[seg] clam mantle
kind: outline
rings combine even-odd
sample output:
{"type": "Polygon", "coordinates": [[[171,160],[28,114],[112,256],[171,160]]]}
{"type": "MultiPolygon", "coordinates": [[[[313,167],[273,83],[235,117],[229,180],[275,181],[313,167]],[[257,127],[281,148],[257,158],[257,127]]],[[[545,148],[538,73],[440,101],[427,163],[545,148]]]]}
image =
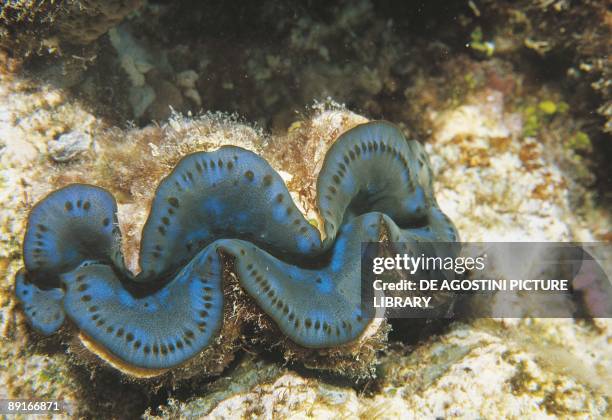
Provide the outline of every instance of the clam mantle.
{"type": "Polygon", "coordinates": [[[223,329],[227,265],[248,297],[294,345],[308,349],[326,349],[345,346],[358,340],[375,320],[372,312],[361,306],[360,289],[361,243],[387,239],[419,253],[430,249],[433,242],[458,240],[455,227],[438,207],[433,191],[431,170],[425,153],[419,142],[406,140],[398,128],[386,122],[369,122],[353,128],[340,135],[328,151],[317,180],[317,204],[323,235],[304,218],[292,199],[283,180],[266,161],[254,153],[235,146],[225,146],[213,152],[196,152],[185,157],[159,185],[143,230],[139,258],[141,273],[133,274],[124,264],[115,198],[103,188],[74,183],[49,194],[31,210],[24,240],[24,268],[17,274],[15,292],[33,329],[44,335],[55,334],[67,325],[74,326],[84,346],[113,366],[133,376],[152,377],[184,364],[210,346],[223,329]]]}

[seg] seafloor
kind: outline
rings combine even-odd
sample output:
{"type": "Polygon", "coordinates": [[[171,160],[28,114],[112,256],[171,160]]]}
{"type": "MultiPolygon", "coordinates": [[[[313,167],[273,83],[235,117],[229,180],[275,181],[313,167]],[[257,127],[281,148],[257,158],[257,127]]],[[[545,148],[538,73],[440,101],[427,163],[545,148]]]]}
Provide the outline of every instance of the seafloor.
{"type": "Polygon", "coordinates": [[[612,322],[608,319],[484,319],[415,328],[408,338],[391,335],[391,344],[380,354],[374,377],[356,384],[338,375],[319,374],[309,366],[285,362],[284,355],[247,345],[219,377],[151,389],[103,368],[91,370],[73,363],[75,356],[59,343],[33,338],[13,298],[13,276],[22,265],[21,244],[29,208],[53,188],[76,181],[104,186],[117,196],[126,255],[133,256],[155,186],[183,154],[231,143],[260,153],[282,174],[295,200],[308,219],[315,219],[313,199],[316,175],[327,147],[342,131],[369,119],[383,118],[398,124],[408,136],[424,143],[434,166],[436,198],[466,241],[611,241],[612,234],[610,161],[612,157],[609,44],[612,16],[606,2],[565,0],[421,2],[357,1],[260,2],[245,5],[216,1],[111,1],[5,2],[0,13],[0,266],[0,394],[13,398],[54,398],[70,402],[71,414],[89,417],[313,417],[541,418],[554,417],[607,418],[612,417],[612,322]]]}

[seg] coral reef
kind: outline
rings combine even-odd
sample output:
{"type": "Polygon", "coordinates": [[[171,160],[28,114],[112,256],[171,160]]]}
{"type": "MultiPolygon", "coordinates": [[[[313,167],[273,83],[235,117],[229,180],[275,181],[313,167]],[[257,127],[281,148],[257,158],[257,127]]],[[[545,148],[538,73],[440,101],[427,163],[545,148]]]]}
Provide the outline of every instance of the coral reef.
{"type": "MultiPolygon", "coordinates": [[[[333,401],[351,401],[352,413],[394,408],[441,416],[452,412],[487,413],[482,401],[470,399],[469,395],[484,393],[497,401],[488,409],[521,414],[580,409],[599,417],[608,410],[604,392],[582,372],[606,373],[609,356],[605,342],[609,329],[605,320],[583,324],[568,320],[559,325],[552,320],[459,324],[435,336],[431,332],[415,333],[415,354],[393,343],[388,358],[379,359],[387,330],[381,325],[376,339],[339,354],[332,349],[324,351],[299,348],[277,335],[267,316],[248,305],[247,296],[228,302],[224,316],[228,328],[221,334],[238,333],[231,337],[225,336],[192,360],[194,365],[208,363],[207,375],[219,375],[232,359],[214,359],[222,354],[235,355],[237,347],[246,347],[249,354],[272,348],[274,357],[357,377],[364,374],[364,366],[381,366],[367,373],[378,377],[365,394],[291,371],[274,379],[281,368],[267,362],[239,362],[239,368],[225,369],[224,377],[207,385],[193,383],[162,388],[161,394],[137,384],[121,384],[111,370],[101,368],[95,357],[69,336],[62,336],[59,345],[48,340],[31,340],[20,322],[13,326],[8,305],[13,294],[9,285],[20,263],[19,245],[24,231],[28,207],[18,203],[26,196],[31,204],[55,188],[73,182],[92,182],[109,189],[117,198],[126,263],[137,261],[140,233],[157,184],[187,154],[199,150],[213,150],[230,142],[263,155],[286,183],[296,205],[308,219],[316,220],[316,175],[323,164],[325,153],[339,134],[367,120],[336,105],[321,106],[283,137],[270,137],[227,116],[210,114],[195,118],[175,116],[165,125],[140,129],[95,131],[94,144],[97,154],[86,154],[58,170],[58,164],[47,158],[44,135],[29,136],[38,164],[20,163],[17,156],[4,154],[3,178],[9,180],[27,177],[27,186],[16,182],[17,190],[4,190],[15,205],[2,210],[7,248],[7,275],[4,286],[2,319],[11,339],[0,343],[3,358],[15,361],[2,374],[11,396],[42,396],[67,400],[81,416],[122,411],[138,415],[150,406],[155,413],[205,414],[211,410],[241,412],[329,413],[347,406],[333,401]],[[471,343],[470,370],[500,380],[495,392],[475,379],[461,366],[463,358],[453,358],[455,339],[471,343]],[[499,355],[507,350],[522,356],[518,359],[506,359],[508,376],[497,376],[499,355]],[[431,381],[401,383],[406,368],[419,379],[424,365],[429,367],[431,381]],[[549,346],[564,346],[573,356],[550,360],[549,346]],[[238,326],[250,321],[256,333],[242,342],[238,326]],[[500,348],[483,346],[477,337],[487,337],[500,343],[500,348]],[[319,389],[341,399],[314,398],[319,389]],[[287,401],[288,389],[292,389],[300,403],[287,401]],[[166,404],[167,394],[175,398],[159,412],[156,405],[166,404]],[[599,401],[594,405],[581,407],[578,401],[599,401]],[[570,400],[561,390],[571,388],[570,400]],[[286,143],[297,147],[280,148],[286,143]],[[582,360],[579,366],[568,362],[582,360]],[[556,383],[562,371],[562,384],[556,383]],[[273,398],[258,398],[269,393],[273,398]]],[[[534,189],[542,180],[529,163],[542,165],[541,169],[560,175],[560,169],[546,162],[539,146],[529,162],[521,161],[522,133],[521,114],[501,107],[500,97],[493,95],[488,103],[485,96],[459,108],[457,112],[433,114],[432,143],[427,145],[434,173],[435,187],[441,208],[454,219],[466,240],[478,240],[489,236],[509,237],[503,232],[515,227],[535,240],[562,240],[569,237],[592,241],[594,228],[606,232],[605,218],[597,218],[597,228],[571,211],[567,190],[559,184],[551,186],[546,195],[535,194],[526,206],[514,206],[524,198],[524,188],[508,188],[515,184],[534,189]],[[469,152],[482,143],[505,144],[503,151],[483,147],[479,160],[503,159],[504,165],[475,165],[469,152]],[[479,190],[472,187],[477,183],[486,187],[487,200],[469,198],[479,190]],[[538,219],[536,226],[551,226],[540,233],[529,226],[538,219]],[[499,213],[493,224],[482,223],[499,213]],[[456,192],[456,187],[466,195],[464,201],[456,192]]],[[[37,125],[53,127],[60,114],[67,124],[60,129],[72,132],[89,123],[89,116],[78,109],[79,104],[63,99],[48,106],[37,125]]],[[[26,94],[9,91],[12,99],[24,104],[51,95],[46,89],[26,94]]],[[[194,375],[190,364],[174,370],[177,377],[194,375]]],[[[233,278],[230,289],[235,290],[237,279],[233,278]]],[[[25,105],[20,112],[32,112],[25,105]]]]}
{"type": "MultiPolygon", "coordinates": [[[[495,54],[510,60],[517,66],[529,61],[542,79],[546,79],[550,85],[555,84],[562,88],[570,112],[582,119],[581,126],[574,128],[572,138],[579,133],[583,140],[588,136],[590,146],[582,149],[575,147],[576,155],[572,160],[577,161],[586,157],[597,165],[589,170],[596,174],[602,201],[609,205],[611,170],[604,157],[612,153],[610,138],[612,127],[612,75],[609,63],[609,40],[612,33],[609,7],[603,2],[593,0],[576,3],[568,1],[539,1],[525,0],[516,2],[504,1],[484,1],[478,6],[480,15],[476,20],[486,24],[488,38],[497,48],[495,54]]],[[[582,175],[585,171],[583,163],[577,172],[582,175]]],[[[571,147],[577,145],[571,140],[564,145],[571,147]]]]}
{"type": "MultiPolygon", "coordinates": [[[[604,4],[595,0],[575,4],[565,1],[476,2],[453,3],[434,1],[417,8],[396,1],[372,2],[368,0],[331,4],[317,0],[306,6],[284,1],[267,1],[259,5],[239,5],[209,0],[205,2],[147,2],[141,7],[135,2],[65,2],[61,5],[32,2],[11,2],[5,7],[7,35],[6,42],[52,40],[47,31],[63,33],[62,21],[84,26],[98,35],[111,28],[108,38],[101,39],[93,51],[81,51],[54,61],[50,67],[35,60],[31,69],[40,77],[63,83],[70,79],[76,93],[90,97],[93,106],[130,112],[130,117],[145,125],[150,119],[167,119],[170,107],[178,111],[216,109],[232,112],[237,109],[251,120],[282,130],[293,122],[293,110],[329,96],[369,115],[407,121],[418,127],[420,120],[404,105],[419,107],[429,104],[413,100],[415,93],[423,91],[422,78],[447,78],[444,74],[451,67],[461,68],[467,58],[473,65],[501,58],[507,64],[520,65],[521,71],[536,84],[560,85],[573,112],[585,125],[579,129],[589,135],[596,150],[611,151],[600,130],[608,131],[610,107],[610,77],[605,54],[610,33],[609,14],[604,4]],[[134,12],[122,25],[115,26],[130,10],[134,12]],[[182,24],[174,31],[164,30],[178,21],[182,24]],[[228,30],[233,34],[226,39],[218,36],[228,30]],[[599,119],[593,118],[595,108],[603,116],[599,119]],[[240,29],[248,25],[253,29],[249,32],[240,29]],[[8,36],[18,32],[22,37],[8,36]]],[[[83,33],[67,28],[65,39],[78,43],[83,33]]],[[[454,83],[441,88],[452,94],[460,84],[454,83]]],[[[606,178],[606,166],[598,176],[606,178]]]]}
{"type": "MultiPolygon", "coordinates": [[[[149,0],[137,9],[137,2],[3,2],[0,8],[0,273],[0,382],[9,398],[56,398],[68,403],[70,417],[198,417],[206,415],[379,417],[410,414],[421,417],[611,417],[610,319],[496,319],[436,324],[382,322],[369,340],[327,349],[308,349],[292,342],[241,286],[230,260],[224,267],[224,325],[209,346],[162,380],[136,380],[107,366],[78,339],[73,322],[65,319],[60,332],[44,338],[33,332],[15,298],[14,279],[23,263],[22,243],[31,206],[51,191],[71,183],[91,183],[107,190],[115,197],[126,270],[137,273],[142,230],[158,186],[185,155],[233,144],[263,157],[283,180],[295,205],[309,223],[323,229],[317,210],[317,179],[327,151],[340,134],[375,117],[395,122],[408,138],[422,139],[431,163],[436,199],[466,240],[607,241],[612,239],[609,119],[609,8],[603,1],[430,1],[417,4],[395,0],[342,2],[308,1],[225,2],[218,0],[172,2],[149,0]],[[95,31],[81,31],[84,21],[95,31]]],[[[51,298],[37,315],[57,309],[51,298]]]]}
{"type": "Polygon", "coordinates": [[[305,348],[331,348],[370,338],[365,332],[374,321],[373,314],[361,306],[359,291],[361,243],[381,240],[384,230],[393,242],[408,242],[417,254],[423,242],[453,241],[459,238],[450,220],[438,209],[432,190],[431,172],[424,152],[418,142],[407,142],[398,129],[384,122],[362,124],[340,135],[327,154],[317,181],[317,205],[326,237],[322,243],[317,231],[300,215],[280,176],[260,157],[241,148],[226,146],[214,152],[195,153],[183,158],[170,175],[162,181],[153,200],[150,216],[144,226],[139,261],[141,273],[134,277],[124,266],[116,202],[108,192],[93,186],[73,184],[51,193],[31,210],[24,242],[25,271],[17,273],[15,291],[34,330],[46,335],[59,331],[66,314],[78,329],[82,343],[108,363],[135,377],[151,377],[186,362],[207,347],[222,327],[224,276],[222,254],[231,255],[240,285],[293,343],[305,348]],[[329,253],[325,268],[308,268],[308,259],[329,253]],[[162,288],[142,296],[144,283],[161,283],[162,288]],[[254,245],[301,264],[304,268],[281,261],[254,245]]]}
{"type": "Polygon", "coordinates": [[[575,95],[588,101],[588,90],[595,92],[598,98],[596,108],[605,120],[603,125],[605,132],[612,130],[611,96],[612,92],[610,88],[612,74],[606,58],[609,48],[607,44],[612,31],[609,20],[609,11],[605,3],[597,1],[586,1],[579,4],[566,1],[536,1],[527,0],[516,2],[501,2],[483,1],[481,8],[483,20],[504,22],[503,26],[493,31],[492,42],[501,47],[502,54],[522,54],[527,49],[544,60],[557,65],[551,72],[560,72],[564,71],[570,85],[579,86],[575,95]]]}
{"type": "Polygon", "coordinates": [[[427,108],[453,107],[463,94],[482,83],[482,76],[502,90],[518,88],[522,93],[510,100],[527,112],[531,105],[522,101],[529,96],[538,97],[541,103],[558,100],[547,96],[553,90],[562,92],[564,106],[536,122],[542,137],[550,138],[549,147],[570,147],[574,152],[569,163],[574,168],[568,172],[585,186],[597,182],[600,202],[608,200],[609,167],[602,158],[612,151],[607,133],[609,123],[610,81],[605,53],[610,32],[608,13],[600,1],[588,1],[578,5],[566,1],[474,2],[453,3],[434,1],[416,8],[397,1],[372,2],[368,0],[331,4],[317,0],[306,6],[284,1],[268,1],[256,6],[209,0],[205,2],[147,2],[103,37],[87,51],[81,51],[53,60],[30,59],[27,66],[34,76],[71,88],[75,94],[88,99],[90,106],[121,125],[126,117],[142,125],[168,118],[173,110],[184,113],[210,109],[241,113],[250,120],[282,132],[294,122],[296,112],[314,101],[330,97],[373,117],[406,122],[420,139],[430,131],[420,114],[427,108]],[[590,147],[575,146],[574,138],[589,139],[590,147]],[[180,21],[174,32],[164,30],[180,21]],[[562,123],[571,118],[571,127],[562,123]],[[232,33],[227,38],[218,33],[232,33]]]}

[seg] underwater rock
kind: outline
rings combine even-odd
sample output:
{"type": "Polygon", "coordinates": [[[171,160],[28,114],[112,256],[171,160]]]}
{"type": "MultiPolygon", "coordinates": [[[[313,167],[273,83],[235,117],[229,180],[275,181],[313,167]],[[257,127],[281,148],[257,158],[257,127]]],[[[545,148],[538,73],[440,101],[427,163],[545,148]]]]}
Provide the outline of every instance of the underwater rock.
{"type": "Polygon", "coordinates": [[[156,58],[131,34],[126,25],[120,25],[109,30],[109,39],[118,56],[122,68],[129,77],[132,86],[143,86],[145,83],[145,74],[155,67],[156,58]]]}
{"type": "Polygon", "coordinates": [[[35,53],[40,53],[46,50],[52,52],[59,50],[64,46],[89,44],[105,33],[110,28],[120,22],[126,15],[140,7],[141,0],[113,1],[84,0],[65,2],[36,2],[28,0],[7,1],[0,10],[0,47],[9,49],[18,54],[26,56],[35,53]]]}
{"type": "Polygon", "coordinates": [[[133,111],[134,117],[139,118],[145,113],[148,108],[154,101],[156,97],[156,93],[152,87],[148,85],[144,85],[142,86],[131,86],[129,89],[129,93],[128,98],[133,111]]]}
{"type": "MultiPolygon", "coordinates": [[[[360,289],[361,242],[378,242],[385,234],[395,242],[409,241],[417,248],[433,241],[455,241],[458,237],[452,222],[440,212],[432,190],[431,169],[421,145],[414,141],[408,142],[396,127],[386,122],[368,122],[342,133],[326,154],[317,182],[317,204],[325,235],[323,239],[296,207],[282,179],[264,159],[245,149],[233,146],[187,155],[158,186],[142,236],[139,259],[141,272],[136,276],[125,267],[115,198],[102,188],[73,183],[50,194],[31,210],[24,242],[25,272],[18,273],[16,295],[24,306],[26,317],[35,330],[47,336],[60,330],[64,314],[76,328],[83,346],[128,375],[144,378],[156,376],[185,363],[211,345],[216,337],[233,337],[237,334],[224,333],[224,305],[232,274],[255,305],[251,305],[270,319],[264,338],[278,328],[289,339],[286,346],[306,362],[316,354],[306,349],[348,349],[347,355],[374,338],[381,324],[370,310],[361,306],[360,289]]],[[[366,373],[372,357],[364,357],[366,373]]],[[[370,354],[376,345],[366,346],[370,354]]],[[[209,372],[206,362],[200,368],[209,372]]]]}
{"type": "Polygon", "coordinates": [[[185,101],[179,89],[172,83],[157,77],[149,77],[150,74],[154,74],[156,72],[152,71],[147,76],[147,80],[150,80],[150,85],[153,89],[155,93],[154,99],[150,105],[146,108],[146,115],[148,119],[156,121],[166,120],[172,114],[173,110],[180,112],[185,108],[185,101]]]}
{"type": "Polygon", "coordinates": [[[183,95],[187,98],[191,99],[197,106],[201,106],[202,102],[201,97],[196,88],[196,83],[199,78],[199,74],[193,70],[186,70],[181,72],[176,75],[177,80],[177,84],[183,89],[183,95]]]}
{"type": "MultiPolygon", "coordinates": [[[[458,229],[464,233],[464,240],[509,242],[514,241],[569,241],[574,233],[569,226],[576,226],[575,215],[567,206],[568,192],[563,173],[556,165],[545,162],[545,148],[535,140],[522,138],[522,117],[504,106],[504,95],[500,92],[482,92],[478,103],[466,104],[449,111],[434,115],[433,122],[435,129],[431,141],[427,146],[429,153],[434,156],[431,160],[436,182],[443,192],[438,198],[453,220],[458,220],[458,229]]],[[[593,240],[589,235],[582,240],[593,240]]]]}
{"type": "MultiPolygon", "coordinates": [[[[263,417],[302,418],[327,418],[339,416],[349,418],[403,418],[408,413],[416,418],[479,417],[512,417],[533,418],[585,416],[595,418],[609,418],[609,384],[604,384],[610,375],[601,378],[586,365],[583,352],[571,346],[572,357],[568,357],[562,343],[562,334],[569,334],[577,347],[586,342],[591,346],[605,343],[605,334],[593,334],[586,329],[573,329],[571,320],[538,320],[533,323],[525,321],[513,327],[498,327],[493,321],[483,320],[476,327],[457,322],[443,337],[426,340],[415,349],[391,348],[381,360],[378,384],[367,393],[326,381],[303,377],[295,372],[267,362],[245,358],[234,371],[210,386],[206,392],[183,401],[173,398],[161,407],[155,407],[157,416],[148,411],[144,417],[149,420],[165,418],[240,418],[256,412],[263,417]],[[546,349],[544,342],[554,350],[546,349]]],[[[602,367],[609,360],[602,351],[597,353],[602,367]]]]}
{"type": "MultiPolygon", "coordinates": [[[[174,78],[173,71],[167,59],[166,51],[158,51],[145,41],[135,37],[127,24],[123,24],[109,30],[109,38],[117,56],[119,66],[127,76],[130,84],[128,100],[132,108],[133,116],[138,119],[142,117],[147,121],[154,120],[159,121],[167,119],[173,111],[183,112],[185,105],[185,101],[181,92],[173,83],[168,80],[174,78]]],[[[178,84],[185,89],[184,93],[198,102],[199,94],[194,90],[195,82],[199,76],[195,73],[186,71],[176,76],[178,84]]]]}
{"type": "Polygon", "coordinates": [[[88,150],[93,140],[89,134],[81,132],[68,132],[70,133],[63,134],[55,141],[51,141],[47,143],[48,151],[52,159],[57,162],[65,162],[74,158],[78,155],[88,150]]]}

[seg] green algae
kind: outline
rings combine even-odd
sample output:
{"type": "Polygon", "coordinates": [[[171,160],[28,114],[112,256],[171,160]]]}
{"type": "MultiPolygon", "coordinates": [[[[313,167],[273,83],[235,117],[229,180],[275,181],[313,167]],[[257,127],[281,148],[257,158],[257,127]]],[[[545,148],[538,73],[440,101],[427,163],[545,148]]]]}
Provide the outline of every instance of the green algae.
{"type": "Polygon", "coordinates": [[[523,109],[524,124],[523,133],[525,137],[534,137],[538,135],[543,127],[556,115],[565,113],[569,110],[569,106],[566,102],[560,101],[556,102],[549,99],[538,102],[537,105],[529,105],[523,109]]]}
{"type": "Polygon", "coordinates": [[[592,150],[592,144],[590,138],[587,133],[582,131],[578,131],[566,141],[565,146],[567,148],[576,151],[588,151],[592,150]]]}
{"type": "Polygon", "coordinates": [[[495,51],[495,46],[494,42],[490,41],[485,41],[483,36],[483,32],[481,26],[477,26],[470,35],[470,41],[468,45],[471,49],[487,57],[492,57],[495,51]]]}

